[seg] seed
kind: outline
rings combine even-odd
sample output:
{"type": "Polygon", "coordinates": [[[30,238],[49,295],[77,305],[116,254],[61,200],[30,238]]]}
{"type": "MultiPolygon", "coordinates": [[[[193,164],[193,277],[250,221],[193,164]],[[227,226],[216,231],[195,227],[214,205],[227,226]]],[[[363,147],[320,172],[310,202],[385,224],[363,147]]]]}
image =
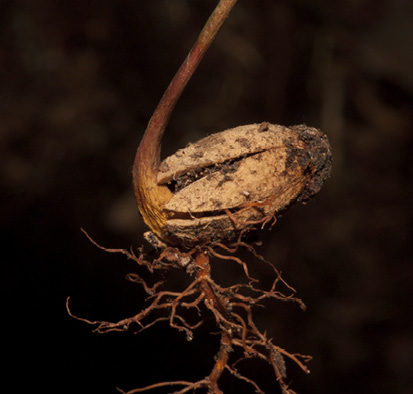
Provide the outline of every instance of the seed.
{"type": "Polygon", "coordinates": [[[167,184],[173,193],[172,198],[162,207],[167,219],[163,231],[167,238],[188,246],[201,243],[233,239],[245,228],[266,222],[278,213],[296,202],[306,201],[319,191],[331,168],[331,150],[326,136],[318,130],[301,125],[289,128],[265,123],[242,126],[211,135],[190,145],[164,160],[158,173],[158,184],[167,184]]]}

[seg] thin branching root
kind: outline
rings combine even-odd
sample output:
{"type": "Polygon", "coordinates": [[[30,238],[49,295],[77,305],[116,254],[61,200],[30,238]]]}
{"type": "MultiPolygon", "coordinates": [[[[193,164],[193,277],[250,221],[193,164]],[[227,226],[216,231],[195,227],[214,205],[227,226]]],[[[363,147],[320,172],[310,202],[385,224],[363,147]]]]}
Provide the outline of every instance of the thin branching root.
{"type": "Polygon", "coordinates": [[[205,378],[196,382],[178,381],[169,381],[127,391],[118,389],[120,393],[129,394],[144,392],[158,388],[164,388],[173,393],[182,394],[199,390],[213,394],[222,394],[218,384],[221,375],[225,373],[240,380],[253,387],[256,393],[265,394],[256,382],[238,371],[238,365],[249,359],[260,359],[265,361],[272,367],[274,374],[283,394],[294,394],[285,381],[286,377],[285,359],[290,359],[305,372],[309,373],[306,364],[312,357],[297,354],[293,354],[274,344],[270,338],[255,325],[253,315],[253,308],[261,305],[262,301],[268,299],[297,302],[304,310],[304,305],[300,299],[295,296],[295,290],[284,281],[275,267],[256,252],[252,246],[242,241],[241,237],[233,245],[213,244],[202,248],[198,247],[184,253],[175,248],[167,247],[160,251],[159,256],[152,261],[145,259],[142,248],[136,253],[132,250],[103,248],[85,233],[92,243],[106,252],[123,254],[152,273],[158,270],[167,270],[178,268],[186,270],[193,278],[192,283],[180,292],[165,290],[165,278],[150,284],[138,274],[132,273],[127,276],[130,281],[140,284],[148,295],[146,307],[134,316],[116,322],[100,321],[91,321],[74,315],[69,308],[69,297],[67,301],[67,310],[71,317],[95,326],[94,332],[103,333],[133,329],[137,332],[145,330],[157,323],[167,321],[171,327],[183,332],[189,341],[193,338],[195,330],[207,320],[214,320],[221,336],[220,346],[213,368],[205,378]],[[236,283],[223,288],[212,279],[210,260],[214,258],[233,261],[241,266],[245,275],[245,283],[236,283]],[[258,281],[249,275],[247,263],[233,254],[240,248],[247,249],[258,259],[271,267],[275,276],[269,289],[258,288],[258,281]],[[197,316],[196,321],[190,321],[189,316],[197,316]],[[191,314],[190,310],[197,312],[191,314]]]}

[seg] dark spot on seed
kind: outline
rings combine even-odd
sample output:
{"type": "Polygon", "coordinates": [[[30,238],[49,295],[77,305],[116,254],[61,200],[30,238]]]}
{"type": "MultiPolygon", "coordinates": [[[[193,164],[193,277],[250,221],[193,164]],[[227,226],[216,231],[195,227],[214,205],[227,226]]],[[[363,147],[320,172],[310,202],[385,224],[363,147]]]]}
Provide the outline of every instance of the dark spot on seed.
{"type": "Polygon", "coordinates": [[[198,159],[203,157],[204,153],[201,151],[197,152],[196,152],[190,156],[194,159],[198,159]]]}
{"type": "Polygon", "coordinates": [[[267,122],[262,122],[259,126],[258,131],[261,132],[268,131],[269,129],[269,123],[267,122]]]}
{"type": "Polygon", "coordinates": [[[250,149],[250,142],[249,140],[245,138],[240,137],[235,140],[235,141],[239,143],[240,145],[248,150],[250,149]]]}

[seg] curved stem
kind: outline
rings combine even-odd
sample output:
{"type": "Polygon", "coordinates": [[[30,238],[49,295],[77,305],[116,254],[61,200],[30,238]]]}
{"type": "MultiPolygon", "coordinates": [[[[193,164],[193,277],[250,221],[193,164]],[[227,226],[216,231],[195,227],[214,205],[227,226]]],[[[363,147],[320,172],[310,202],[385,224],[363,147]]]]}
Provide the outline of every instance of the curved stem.
{"type": "Polygon", "coordinates": [[[162,228],[166,220],[165,216],[162,211],[162,207],[173,195],[166,186],[157,185],[157,173],[160,162],[161,142],[167,124],[175,105],[187,84],[219,30],[237,0],[221,0],[206,23],[197,40],[183,63],[172,80],[161,99],[150,120],[136,154],[133,166],[133,178],[135,193],[139,208],[145,222],[156,234],[162,238],[162,228]]]}

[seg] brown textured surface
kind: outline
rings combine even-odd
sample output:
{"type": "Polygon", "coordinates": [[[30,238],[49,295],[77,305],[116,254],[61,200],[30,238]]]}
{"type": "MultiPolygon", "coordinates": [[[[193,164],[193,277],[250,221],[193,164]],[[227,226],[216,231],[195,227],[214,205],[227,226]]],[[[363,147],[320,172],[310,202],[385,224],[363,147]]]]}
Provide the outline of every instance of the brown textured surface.
{"type": "MultiPolygon", "coordinates": [[[[8,0],[0,2],[0,101],[0,203],[2,251],[2,313],[5,347],[5,388],[8,376],[20,376],[11,383],[17,392],[39,390],[52,393],[114,393],[116,386],[126,389],[171,377],[199,378],[199,371],[207,370],[217,347],[200,332],[190,344],[169,328],[156,327],[154,334],[131,335],[127,334],[100,336],[91,333],[88,327],[67,317],[64,305],[66,296],[71,295],[73,311],[90,318],[114,320],[135,313],[143,294],[123,277],[136,266],[95,249],[79,230],[81,226],[105,247],[126,247],[143,243],[141,235],[146,229],[140,220],[133,194],[130,170],[135,152],[152,111],[216,2],[211,0],[92,1],[8,0]]],[[[412,172],[413,126],[412,4],[411,0],[310,1],[239,0],[236,8],[179,103],[168,127],[163,157],[207,135],[236,125],[265,121],[287,125],[306,123],[327,133],[335,155],[332,175],[314,200],[291,211],[280,219],[258,250],[275,264],[309,307],[305,313],[284,304],[269,313],[256,314],[260,324],[286,348],[314,355],[309,377],[286,364],[295,391],[310,394],[408,394],[413,386],[412,257],[412,172]]],[[[231,262],[212,268],[217,280],[236,277],[231,262]]],[[[262,384],[268,393],[274,392],[273,380],[262,384]]],[[[254,373],[262,377],[259,365],[254,373]]]]}
{"type": "Polygon", "coordinates": [[[285,136],[284,127],[277,125],[270,125],[270,130],[260,131],[260,124],[254,124],[240,126],[207,136],[199,141],[190,143],[184,148],[178,150],[175,154],[168,157],[163,161],[158,177],[158,182],[162,184],[166,183],[188,171],[199,168],[203,168],[232,159],[238,159],[243,155],[248,155],[281,146],[285,136]]]}
{"type": "Polygon", "coordinates": [[[237,234],[230,234],[234,230],[239,230],[252,226],[245,223],[271,217],[297,201],[308,199],[318,191],[331,170],[331,149],[326,136],[316,130],[303,126],[285,127],[265,123],[242,126],[211,135],[178,151],[163,162],[160,167],[168,170],[159,172],[159,180],[164,183],[168,181],[182,186],[163,207],[170,219],[166,223],[168,233],[193,244],[223,238],[234,238],[237,234]],[[225,209],[232,210],[238,223],[231,221],[225,213],[225,209]],[[245,209],[246,204],[251,204],[250,208],[245,209]]]}

